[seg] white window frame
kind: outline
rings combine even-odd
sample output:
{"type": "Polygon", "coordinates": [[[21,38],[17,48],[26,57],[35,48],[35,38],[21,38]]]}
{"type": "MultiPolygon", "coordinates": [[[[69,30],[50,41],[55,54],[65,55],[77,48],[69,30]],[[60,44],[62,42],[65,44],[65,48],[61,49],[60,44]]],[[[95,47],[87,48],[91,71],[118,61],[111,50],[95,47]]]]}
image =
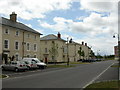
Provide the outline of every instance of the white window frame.
{"type": "Polygon", "coordinates": [[[30,51],[30,43],[28,42],[27,41],[26,46],[27,51],[29,51],[30,51]],[[29,45],[29,50],[28,49],[28,43],[29,45]]]}
{"type": "Polygon", "coordinates": [[[45,49],[45,53],[48,53],[48,49],[46,47],[45,49]]]}
{"type": "Polygon", "coordinates": [[[27,34],[27,38],[30,38],[30,34],[28,32],[27,34]]]}
{"type": "Polygon", "coordinates": [[[20,41],[15,41],[14,48],[15,46],[15,50],[19,50],[19,45],[20,47],[19,42],[20,41]],[[18,49],[16,49],[16,42],[18,42],[18,49]]]}
{"type": "Polygon", "coordinates": [[[4,49],[9,49],[9,41],[8,39],[4,39],[4,49]],[[7,40],[8,42],[8,48],[5,48],[5,40],[7,40]]]}
{"type": "Polygon", "coordinates": [[[38,44],[34,43],[33,48],[34,51],[38,51],[37,50],[37,45],[38,44]],[[36,45],[36,50],[35,50],[34,45],[36,45]]]}
{"type": "Polygon", "coordinates": [[[15,32],[15,36],[20,36],[19,35],[19,31],[17,29],[15,32]],[[16,32],[18,32],[18,35],[17,34],[16,32]]]}
{"type": "Polygon", "coordinates": [[[9,34],[9,29],[7,28],[5,28],[4,34],[9,34]],[[6,30],[8,30],[8,33],[6,33],[6,30]]]}
{"type": "Polygon", "coordinates": [[[37,39],[37,35],[34,35],[35,41],[37,39]]]}

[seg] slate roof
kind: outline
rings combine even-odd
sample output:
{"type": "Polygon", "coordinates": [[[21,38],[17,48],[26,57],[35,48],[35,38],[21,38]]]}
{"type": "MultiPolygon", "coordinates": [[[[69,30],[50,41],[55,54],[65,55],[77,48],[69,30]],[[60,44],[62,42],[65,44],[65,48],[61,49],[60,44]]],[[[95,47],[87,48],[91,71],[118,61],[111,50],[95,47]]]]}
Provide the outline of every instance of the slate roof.
{"type": "Polygon", "coordinates": [[[82,44],[72,41],[72,43],[69,42],[69,44],[76,45],[74,44],[79,45],[80,45],[82,44]]]}
{"type": "Polygon", "coordinates": [[[20,29],[31,32],[42,35],[42,34],[27,26],[23,24],[18,22],[14,22],[10,20],[3,17],[0,19],[2,19],[2,23],[1,21],[0,24],[12,27],[20,29]]]}
{"type": "Polygon", "coordinates": [[[61,40],[65,42],[66,42],[66,40],[59,38],[53,34],[50,34],[46,36],[40,38],[40,40],[61,40]]]}

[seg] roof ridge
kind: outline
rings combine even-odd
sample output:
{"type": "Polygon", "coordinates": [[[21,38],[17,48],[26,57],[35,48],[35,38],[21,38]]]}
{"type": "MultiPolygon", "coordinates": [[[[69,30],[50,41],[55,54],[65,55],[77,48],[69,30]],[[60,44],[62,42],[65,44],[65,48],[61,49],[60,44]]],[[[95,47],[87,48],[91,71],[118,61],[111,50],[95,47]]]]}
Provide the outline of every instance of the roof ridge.
{"type": "Polygon", "coordinates": [[[17,28],[31,32],[35,33],[39,33],[41,36],[42,34],[28,26],[20,22],[15,21],[17,22],[13,22],[9,19],[2,17],[2,23],[3,25],[7,25],[12,27],[17,28]]]}

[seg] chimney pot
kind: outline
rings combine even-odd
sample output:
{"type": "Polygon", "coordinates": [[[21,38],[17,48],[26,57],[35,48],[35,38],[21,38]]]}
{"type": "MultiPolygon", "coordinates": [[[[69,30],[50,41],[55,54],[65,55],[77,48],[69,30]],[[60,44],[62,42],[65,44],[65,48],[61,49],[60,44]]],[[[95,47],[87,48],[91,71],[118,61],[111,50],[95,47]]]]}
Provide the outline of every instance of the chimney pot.
{"type": "Polygon", "coordinates": [[[61,38],[61,35],[58,31],[58,38],[61,38]]]}
{"type": "Polygon", "coordinates": [[[16,12],[12,12],[12,14],[10,14],[10,20],[14,22],[16,22],[17,18],[17,14],[14,13],[16,12]]]}
{"type": "Polygon", "coordinates": [[[84,42],[82,40],[82,45],[84,45],[84,42]]]}
{"type": "Polygon", "coordinates": [[[87,43],[85,43],[85,46],[87,46],[87,43]]]}

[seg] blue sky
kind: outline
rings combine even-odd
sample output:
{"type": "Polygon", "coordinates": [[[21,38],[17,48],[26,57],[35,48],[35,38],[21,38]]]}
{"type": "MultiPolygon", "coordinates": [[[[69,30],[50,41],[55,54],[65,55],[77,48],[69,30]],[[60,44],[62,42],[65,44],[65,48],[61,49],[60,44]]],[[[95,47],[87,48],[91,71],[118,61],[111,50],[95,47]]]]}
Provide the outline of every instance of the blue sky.
{"type": "Polygon", "coordinates": [[[110,0],[106,2],[99,0],[0,0],[0,6],[4,8],[1,8],[0,11],[0,16],[4,17],[9,18],[9,14],[14,11],[17,15],[18,17],[18,21],[23,23],[36,30],[43,34],[43,36],[50,34],[55,34],[56,36],[58,32],[60,32],[62,36],[63,39],[67,39],[67,37],[71,38],[78,43],[80,43],[83,41],[86,43],[88,43],[88,46],[92,47],[92,48],[95,53],[99,50],[101,55],[111,54],[115,53],[113,49],[116,44],[117,46],[117,39],[113,39],[112,37],[114,33],[117,33],[117,1],[115,2],[110,2],[110,0]]]}

